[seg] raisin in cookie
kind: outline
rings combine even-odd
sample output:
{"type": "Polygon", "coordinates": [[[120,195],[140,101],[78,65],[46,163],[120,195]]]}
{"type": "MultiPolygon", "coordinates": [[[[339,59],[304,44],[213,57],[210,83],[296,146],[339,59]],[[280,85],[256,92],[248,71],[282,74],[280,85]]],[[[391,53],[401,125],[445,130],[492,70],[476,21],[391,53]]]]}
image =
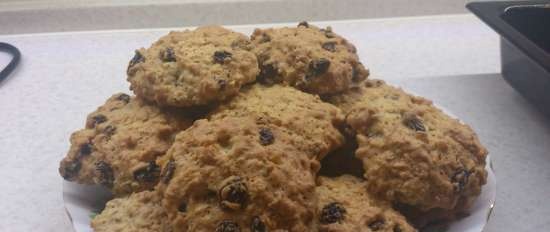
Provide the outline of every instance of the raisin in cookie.
{"type": "Polygon", "coordinates": [[[270,84],[281,82],[288,85],[296,87],[304,91],[316,94],[332,94],[344,91],[356,83],[368,77],[369,73],[360,62],[354,46],[346,40],[332,32],[331,28],[320,29],[304,22],[299,24],[297,28],[256,29],[251,37],[252,42],[255,46],[254,51],[258,57],[261,71],[257,81],[270,84]]]}
{"type": "Polygon", "coordinates": [[[128,67],[127,73],[131,88],[137,95],[160,105],[183,107],[205,105],[229,98],[237,93],[242,85],[254,81],[259,71],[256,57],[251,51],[251,44],[246,36],[217,26],[199,27],[195,31],[172,32],[161,38],[149,48],[137,50],[128,67]]]}
{"type": "Polygon", "coordinates": [[[95,232],[172,232],[171,227],[169,223],[166,219],[166,215],[165,211],[161,205],[161,199],[157,192],[151,191],[142,191],[144,192],[134,193],[128,196],[120,198],[116,198],[107,202],[105,209],[99,214],[92,219],[91,226],[95,232]]]}
{"type": "Polygon", "coordinates": [[[315,174],[318,170],[319,163],[308,158],[306,154],[289,145],[292,138],[287,136],[284,129],[275,125],[259,123],[252,118],[225,118],[211,121],[203,120],[196,121],[193,126],[179,134],[165,159],[161,183],[158,190],[164,193],[163,203],[175,231],[273,231],[278,229],[292,231],[308,231],[313,222],[315,201],[314,197],[315,183],[315,174]]]}
{"type": "Polygon", "coordinates": [[[173,142],[175,134],[191,125],[192,121],[188,116],[181,112],[174,110],[161,109],[138,98],[123,94],[116,94],[105,101],[107,102],[88,116],[85,129],[79,130],[71,135],[71,146],[69,152],[61,162],[59,170],[61,175],[67,180],[87,184],[100,184],[112,189],[116,195],[152,188],[157,182],[160,168],[155,162],[157,157],[164,155],[173,142]]]}
{"type": "Polygon", "coordinates": [[[319,184],[316,188],[316,194],[318,199],[317,210],[318,232],[348,232],[363,231],[368,232],[372,231],[385,232],[412,232],[417,231],[406,221],[405,217],[392,209],[390,203],[379,201],[369,195],[366,190],[366,184],[362,179],[348,175],[333,178],[323,177],[318,177],[319,184]]]}
{"type": "Polygon", "coordinates": [[[210,118],[214,120],[227,117],[244,116],[254,116],[259,120],[264,121],[284,127],[291,131],[294,137],[300,138],[294,146],[310,154],[318,160],[322,159],[329,151],[333,150],[343,144],[344,139],[337,128],[343,124],[343,115],[337,107],[323,102],[316,96],[301,92],[291,87],[276,85],[271,87],[267,87],[257,84],[245,87],[241,93],[227,103],[220,106],[210,114],[210,118]]]}
{"type": "Polygon", "coordinates": [[[480,143],[475,133],[472,129],[433,106],[429,100],[408,94],[400,89],[392,87],[379,80],[369,80],[361,87],[340,96],[333,97],[330,101],[341,107],[347,113],[346,122],[357,132],[358,148],[356,155],[363,162],[369,190],[386,199],[424,211],[435,209],[449,210],[457,208],[465,208],[480,194],[482,185],[486,183],[485,159],[488,152],[480,143]]]}

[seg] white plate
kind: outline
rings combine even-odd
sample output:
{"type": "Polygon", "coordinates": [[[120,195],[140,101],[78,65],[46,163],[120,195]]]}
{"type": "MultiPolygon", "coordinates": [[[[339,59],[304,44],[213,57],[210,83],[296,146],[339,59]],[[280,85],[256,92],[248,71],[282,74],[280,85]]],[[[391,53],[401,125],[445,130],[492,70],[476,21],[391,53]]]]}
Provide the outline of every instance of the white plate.
{"type": "MultiPolygon", "coordinates": [[[[66,211],[71,221],[76,232],[92,232],[90,225],[91,217],[100,211],[105,204],[112,197],[106,188],[95,186],[86,186],[64,181],[63,186],[63,195],[66,211]]],[[[453,221],[445,232],[481,232],[486,224],[491,214],[494,205],[496,193],[496,180],[491,166],[490,157],[487,157],[487,165],[486,169],[488,173],[487,184],[483,186],[481,195],[478,197],[471,210],[470,215],[459,220],[453,221]]]]}

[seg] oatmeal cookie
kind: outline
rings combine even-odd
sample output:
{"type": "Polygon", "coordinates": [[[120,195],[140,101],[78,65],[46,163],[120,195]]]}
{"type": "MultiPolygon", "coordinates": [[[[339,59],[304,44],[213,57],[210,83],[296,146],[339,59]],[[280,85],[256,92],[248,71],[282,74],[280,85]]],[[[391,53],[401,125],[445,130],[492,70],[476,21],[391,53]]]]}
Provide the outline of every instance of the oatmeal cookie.
{"type": "Polygon", "coordinates": [[[245,116],[255,116],[257,120],[272,123],[287,128],[296,138],[300,138],[294,146],[306,152],[318,160],[322,159],[327,153],[342,145],[344,139],[338,129],[343,123],[343,115],[337,107],[323,102],[316,96],[301,92],[291,87],[276,85],[271,87],[267,87],[257,84],[244,88],[240,94],[227,103],[220,106],[210,114],[210,119],[215,120],[226,117],[245,116]]]}
{"type": "Polygon", "coordinates": [[[282,28],[256,29],[251,37],[261,70],[258,78],[259,82],[270,84],[275,83],[281,83],[292,86],[307,92],[321,95],[341,92],[368,77],[369,73],[360,62],[354,46],[345,39],[334,33],[330,28],[320,29],[303,21],[295,28],[282,28]]]}
{"type": "Polygon", "coordinates": [[[389,203],[380,201],[369,195],[366,190],[366,183],[361,179],[353,176],[346,175],[332,178],[324,177],[318,177],[319,184],[316,188],[316,194],[318,199],[317,210],[318,232],[348,232],[363,231],[368,232],[372,231],[387,232],[412,232],[417,231],[406,221],[405,217],[392,209],[389,203]]]}
{"type": "Polygon", "coordinates": [[[112,189],[114,193],[118,195],[152,188],[157,183],[160,167],[155,163],[158,156],[163,156],[173,142],[175,134],[191,125],[192,121],[189,116],[178,110],[161,109],[138,98],[123,94],[116,94],[105,101],[107,102],[88,116],[85,129],[79,130],[71,135],[71,145],[68,153],[65,158],[61,161],[59,171],[62,177],[67,180],[85,184],[100,184],[112,189]]]}
{"type": "Polygon", "coordinates": [[[345,94],[328,99],[333,103],[342,108],[346,115],[346,123],[357,132],[358,149],[355,155],[363,161],[368,189],[379,196],[397,204],[406,205],[424,211],[435,209],[451,210],[457,208],[465,209],[480,194],[482,185],[486,183],[487,173],[485,169],[485,162],[487,151],[480,143],[475,133],[470,127],[451,117],[435,107],[429,100],[408,94],[402,90],[386,84],[379,80],[367,80],[364,85],[345,94]]]}
{"type": "Polygon", "coordinates": [[[182,107],[205,105],[226,99],[238,93],[242,85],[254,81],[259,71],[256,56],[251,51],[251,44],[247,37],[243,35],[218,26],[200,27],[193,31],[172,32],[162,37],[149,48],[137,50],[127,69],[128,79],[135,94],[160,105],[182,107]]]}
{"type": "Polygon", "coordinates": [[[107,202],[105,209],[99,214],[92,219],[91,226],[95,232],[172,232],[171,228],[166,218],[166,214],[161,205],[160,197],[157,192],[151,191],[142,191],[144,192],[134,193],[128,196],[114,199],[107,202]]]}
{"type": "Polygon", "coordinates": [[[313,224],[315,200],[315,174],[318,170],[319,163],[308,158],[306,154],[289,145],[293,138],[288,136],[284,129],[275,125],[259,123],[252,118],[225,118],[217,120],[199,120],[191,127],[178,135],[164,162],[162,179],[158,189],[164,193],[163,203],[175,231],[273,231],[277,230],[298,231],[308,231],[313,224]]]}

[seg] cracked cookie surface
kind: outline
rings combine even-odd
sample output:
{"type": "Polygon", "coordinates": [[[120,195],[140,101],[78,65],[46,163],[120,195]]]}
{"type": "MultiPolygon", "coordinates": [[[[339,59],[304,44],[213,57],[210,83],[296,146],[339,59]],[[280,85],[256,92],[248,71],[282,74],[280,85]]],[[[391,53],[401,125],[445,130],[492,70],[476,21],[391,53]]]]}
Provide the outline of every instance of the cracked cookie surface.
{"type": "Polygon", "coordinates": [[[203,120],[196,121],[194,125],[178,135],[164,162],[163,169],[163,180],[159,186],[164,195],[163,203],[175,231],[272,231],[277,230],[300,231],[308,231],[313,222],[315,201],[315,174],[318,170],[319,163],[308,158],[307,155],[290,145],[293,138],[286,135],[285,129],[275,125],[259,123],[252,118],[225,118],[211,121],[203,120]]]}
{"type": "Polygon", "coordinates": [[[363,162],[369,190],[376,194],[397,204],[407,205],[422,211],[434,209],[451,210],[457,208],[466,209],[480,193],[482,185],[486,183],[487,173],[485,169],[485,162],[487,151],[480,143],[474,131],[468,126],[438,109],[428,100],[407,93],[400,89],[390,86],[379,80],[367,80],[362,87],[351,90],[345,94],[328,99],[341,108],[347,114],[346,121],[357,134],[358,148],[355,155],[363,162]]]}
{"type": "Polygon", "coordinates": [[[318,199],[317,208],[317,220],[319,232],[347,232],[362,231],[369,232],[373,231],[384,232],[414,232],[416,231],[407,221],[404,216],[392,209],[389,203],[380,201],[369,195],[366,190],[366,182],[358,177],[347,175],[336,177],[319,177],[316,189],[316,194],[318,199]]]}
{"type": "Polygon", "coordinates": [[[279,83],[289,85],[310,93],[323,95],[341,92],[367,78],[369,73],[360,62],[354,46],[345,39],[334,33],[331,28],[321,29],[306,23],[301,23],[298,27],[294,28],[285,27],[281,28],[256,29],[251,37],[261,70],[257,81],[268,84],[279,83]]]}
{"type": "Polygon", "coordinates": [[[246,36],[218,26],[204,26],[191,31],[182,31],[172,32],[162,37],[150,47],[137,50],[129,64],[127,72],[128,76],[127,80],[131,83],[131,89],[139,96],[154,102],[160,105],[182,107],[205,105],[226,99],[238,93],[242,85],[254,81],[259,71],[256,56],[251,52],[252,46],[246,36]]]}
{"type": "Polygon", "coordinates": [[[101,106],[87,117],[86,127],[73,133],[70,138],[71,146],[65,158],[61,161],[59,171],[61,175],[67,180],[85,184],[100,184],[109,188],[117,195],[150,189],[157,183],[160,167],[155,163],[158,156],[163,156],[171,145],[176,134],[192,124],[190,117],[178,110],[161,109],[138,98],[123,94],[116,94],[111,97],[101,106]]]}
{"type": "Polygon", "coordinates": [[[339,126],[343,124],[343,115],[338,108],[330,104],[323,102],[316,96],[302,92],[291,87],[276,85],[268,87],[258,84],[245,87],[241,93],[225,104],[221,105],[210,114],[210,118],[214,120],[227,117],[244,116],[249,116],[256,117],[257,120],[272,123],[287,128],[292,134],[290,135],[299,138],[294,145],[294,146],[306,152],[318,160],[322,159],[327,153],[342,145],[344,139],[338,129],[339,126]]]}

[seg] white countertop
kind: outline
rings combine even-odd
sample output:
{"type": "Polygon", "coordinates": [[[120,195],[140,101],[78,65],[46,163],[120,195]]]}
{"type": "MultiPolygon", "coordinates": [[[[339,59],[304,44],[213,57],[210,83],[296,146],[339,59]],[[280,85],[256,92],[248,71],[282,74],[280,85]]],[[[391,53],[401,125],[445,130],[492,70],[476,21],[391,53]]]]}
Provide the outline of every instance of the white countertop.
{"type": "MultiPolygon", "coordinates": [[[[363,61],[371,70],[374,77],[381,77],[433,99],[473,126],[492,153],[498,182],[497,207],[486,231],[541,231],[550,228],[550,208],[547,202],[550,190],[550,125],[497,75],[472,75],[483,73],[498,73],[500,68],[497,36],[471,15],[443,16],[330,22],[335,31],[350,39],[357,47],[363,61]]],[[[0,196],[0,231],[71,231],[69,220],[64,211],[61,186],[62,180],[57,171],[58,163],[68,150],[70,132],[83,127],[85,117],[114,92],[129,92],[125,77],[126,64],[136,48],[148,45],[168,29],[149,29],[144,30],[15,35],[0,36],[0,41],[11,43],[19,47],[23,55],[22,62],[11,78],[0,84],[0,154],[4,159],[0,164],[1,187],[0,196]]],[[[236,30],[249,34],[255,26],[235,26],[236,30]]],[[[0,64],[7,59],[0,56],[0,64]]]]}

